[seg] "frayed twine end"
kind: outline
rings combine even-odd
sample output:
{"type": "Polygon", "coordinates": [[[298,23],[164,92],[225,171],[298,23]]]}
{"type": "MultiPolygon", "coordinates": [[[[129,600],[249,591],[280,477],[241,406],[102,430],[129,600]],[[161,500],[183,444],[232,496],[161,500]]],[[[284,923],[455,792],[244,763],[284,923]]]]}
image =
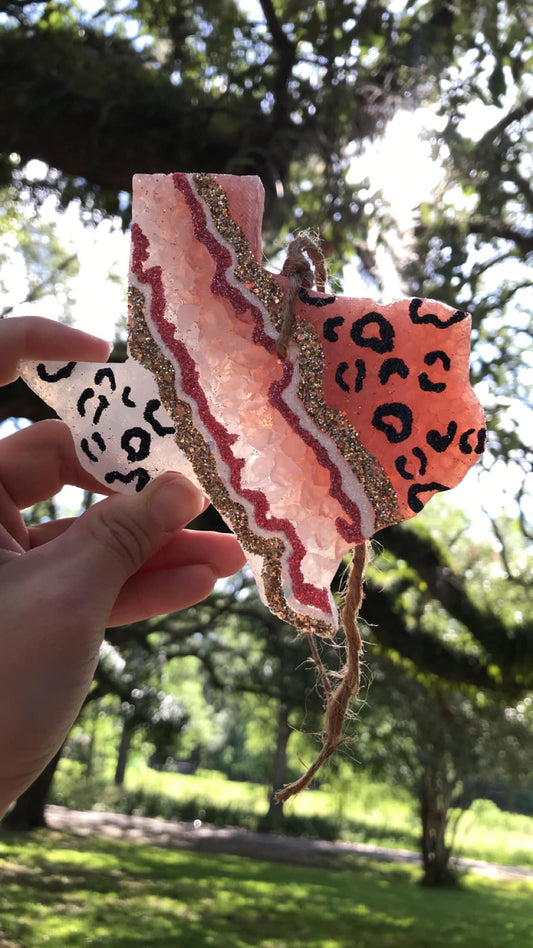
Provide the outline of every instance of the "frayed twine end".
{"type": "Polygon", "coordinates": [[[325,732],[326,738],[320,753],[302,777],[279,790],[275,795],[276,802],[282,803],[306,788],[325,762],[343,742],[342,729],[351,699],[358,694],[360,683],[360,659],[363,649],[362,642],[357,622],[357,616],[363,600],[363,586],[365,570],[368,560],[369,545],[365,542],[355,547],[341,620],[346,642],[346,663],[337,688],[332,690],[311,633],[309,637],[311,650],[321,678],[326,698],[325,732]]]}

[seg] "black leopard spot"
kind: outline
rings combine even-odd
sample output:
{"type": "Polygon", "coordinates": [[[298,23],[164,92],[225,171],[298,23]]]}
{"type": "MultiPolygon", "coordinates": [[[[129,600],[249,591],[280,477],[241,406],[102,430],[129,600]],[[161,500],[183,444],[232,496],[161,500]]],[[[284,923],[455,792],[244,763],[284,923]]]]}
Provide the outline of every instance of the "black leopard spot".
{"type": "Polygon", "coordinates": [[[142,468],[137,468],[124,474],[118,471],[114,471],[110,472],[105,475],[105,481],[110,484],[112,484],[116,481],[127,484],[132,482],[133,480],[137,480],[136,487],[136,492],[140,492],[150,481],[150,476],[146,470],[142,468]]]}
{"type": "Polygon", "coordinates": [[[95,395],[94,389],[90,388],[85,388],[82,392],[78,399],[77,404],[77,410],[80,416],[84,417],[86,413],[86,402],[93,398],[95,395]]]}
{"type": "Polygon", "coordinates": [[[333,303],[337,300],[335,296],[323,297],[311,297],[305,288],[306,287],[299,287],[298,294],[300,300],[305,303],[319,308],[333,303]]]}
{"type": "Polygon", "coordinates": [[[414,480],[414,475],[410,473],[406,470],[407,457],[405,455],[401,455],[396,458],[395,464],[396,469],[402,478],[406,480],[414,480]]]}
{"type": "Polygon", "coordinates": [[[428,431],[426,438],[427,444],[440,454],[446,451],[453,441],[454,438],[457,431],[457,424],[455,421],[451,421],[448,425],[446,434],[443,435],[435,429],[428,431]]]}
{"type": "Polygon", "coordinates": [[[475,429],[471,427],[461,434],[459,441],[459,449],[462,454],[468,455],[472,453],[473,449],[468,440],[470,435],[474,433],[475,429]]]}
{"type": "Polygon", "coordinates": [[[369,312],[362,317],[354,321],[351,330],[351,338],[358,345],[362,347],[369,348],[378,353],[384,353],[392,351],[394,347],[394,339],[395,335],[393,326],[383,315],[376,312],[369,312]],[[379,336],[364,336],[363,333],[366,327],[375,325],[378,328],[379,336]]]}
{"type": "Polygon", "coordinates": [[[37,366],[37,373],[39,378],[44,381],[52,383],[71,377],[73,371],[77,364],[74,360],[59,369],[54,373],[50,373],[48,372],[44,363],[39,363],[37,366]]]}
{"type": "Polygon", "coordinates": [[[418,471],[419,476],[423,476],[425,474],[427,467],[427,457],[424,451],[418,447],[412,448],[412,454],[419,459],[420,463],[419,473],[418,471]]]}
{"type": "Polygon", "coordinates": [[[145,421],[150,424],[156,434],[160,436],[164,436],[168,434],[172,434],[176,431],[174,426],[164,426],[154,417],[154,413],[161,407],[161,402],[157,399],[150,399],[146,405],[143,415],[145,421]]]}
{"type": "Polygon", "coordinates": [[[101,395],[97,397],[99,403],[93,418],[93,422],[95,425],[99,423],[102,414],[109,405],[110,404],[106,396],[101,395]]]}
{"type": "Polygon", "coordinates": [[[449,490],[449,487],[443,485],[437,482],[432,482],[426,485],[418,484],[411,485],[408,491],[408,503],[410,508],[416,513],[420,512],[424,506],[418,495],[425,492],[434,491],[440,491],[440,492],[449,490]]]}
{"type": "Polygon", "coordinates": [[[343,391],[348,392],[350,391],[349,385],[344,381],[344,374],[348,368],[348,363],[342,361],[338,366],[335,373],[335,381],[343,391]]]}
{"type": "Polygon", "coordinates": [[[123,404],[127,407],[136,407],[136,403],[130,398],[131,390],[131,386],[128,385],[124,387],[121,397],[123,404]]]}
{"type": "Polygon", "coordinates": [[[425,354],[424,363],[429,366],[434,365],[437,360],[440,360],[445,371],[449,371],[451,363],[449,356],[444,350],[433,350],[425,354]]]}
{"type": "Polygon", "coordinates": [[[418,379],[419,385],[422,391],[428,392],[439,393],[443,392],[446,388],[446,383],[442,382],[437,382],[435,383],[430,380],[428,374],[424,372],[419,374],[418,379]]]}
{"type": "Polygon", "coordinates": [[[97,462],[99,458],[92,453],[90,449],[89,444],[86,438],[82,438],[80,442],[80,447],[83,452],[88,458],[92,462],[97,462]]]}
{"type": "Polygon", "coordinates": [[[110,366],[106,366],[99,369],[95,374],[94,378],[94,382],[96,385],[100,385],[105,377],[109,382],[112,391],[116,391],[116,383],[115,376],[113,371],[110,366]]]}
{"type": "Polygon", "coordinates": [[[129,462],[138,461],[146,459],[150,453],[151,439],[151,435],[143,428],[136,426],[125,431],[121,438],[121,448],[125,451],[129,462]],[[132,441],[139,439],[139,444],[137,448],[132,445],[132,441]]]}
{"type": "Polygon", "coordinates": [[[355,363],[356,375],[354,390],[357,393],[362,390],[364,380],[366,376],[366,365],[363,359],[356,359],[355,363]]]}
{"type": "MultiPolygon", "coordinates": [[[[444,371],[449,371],[451,362],[447,353],[442,350],[434,350],[427,353],[424,358],[425,365],[433,366],[437,360],[441,361],[444,371]]],[[[443,392],[446,388],[446,383],[442,382],[432,382],[427,373],[423,372],[418,377],[420,387],[423,391],[439,393],[443,392]]]]}
{"type": "Polygon", "coordinates": [[[421,316],[417,315],[424,300],[417,298],[411,300],[409,308],[409,314],[411,321],[415,324],[431,324],[440,329],[445,329],[465,319],[468,314],[461,311],[455,311],[449,319],[443,320],[437,315],[432,313],[428,313],[421,316]]]}
{"type": "Polygon", "coordinates": [[[412,429],[413,417],[411,409],[405,404],[397,402],[386,403],[378,407],[374,412],[372,421],[372,425],[378,430],[383,432],[390,443],[398,443],[404,441],[411,435],[412,429]],[[385,421],[387,417],[396,418],[400,423],[400,428],[395,427],[394,425],[385,421]]]}
{"type": "Polygon", "coordinates": [[[323,327],[323,333],[324,337],[327,341],[334,342],[338,341],[338,335],[335,328],[342,326],[344,322],[344,317],[340,316],[332,317],[325,320],[323,327]]]}
{"type": "Polygon", "coordinates": [[[409,368],[403,359],[393,357],[385,359],[379,370],[379,378],[382,385],[387,384],[391,375],[398,374],[402,379],[406,379],[409,374],[409,368]]]}

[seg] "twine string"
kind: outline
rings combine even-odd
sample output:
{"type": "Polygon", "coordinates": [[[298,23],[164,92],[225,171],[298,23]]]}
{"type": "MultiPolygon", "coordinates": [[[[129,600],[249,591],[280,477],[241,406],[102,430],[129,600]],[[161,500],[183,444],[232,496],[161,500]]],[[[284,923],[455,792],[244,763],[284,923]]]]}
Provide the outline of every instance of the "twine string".
{"type": "MultiPolygon", "coordinates": [[[[362,651],[362,642],[357,621],[357,617],[363,598],[363,584],[368,555],[368,544],[364,542],[354,549],[341,618],[341,623],[345,639],[346,660],[336,688],[332,687],[319,653],[313,632],[308,632],[310,650],[320,678],[326,702],[325,723],[325,738],[321,751],[306,772],[296,781],[284,787],[276,793],[276,801],[282,803],[307,787],[322,765],[334,752],[342,741],[342,730],[351,699],[358,694],[360,683],[360,658],[362,651]]],[[[319,292],[324,292],[327,276],[324,258],[318,237],[311,232],[303,231],[289,245],[286,259],[281,274],[289,278],[289,286],[283,302],[281,326],[277,341],[278,356],[283,362],[286,358],[288,346],[296,328],[295,304],[300,287],[312,288],[315,284],[319,292]]]]}
{"type": "Polygon", "coordinates": [[[364,574],[368,560],[368,544],[364,542],[356,547],[354,551],[341,620],[342,627],[344,631],[346,651],[346,663],[341,673],[339,685],[333,691],[331,687],[314,641],[311,649],[313,657],[321,678],[326,698],[325,729],[325,739],[321,750],[316,759],[302,776],[276,793],[276,801],[281,803],[305,789],[327,759],[332,755],[342,742],[342,730],[351,699],[357,695],[360,685],[360,659],[363,649],[357,618],[363,599],[364,574]]]}
{"type": "Polygon", "coordinates": [[[309,231],[302,231],[288,246],[286,259],[281,272],[282,276],[288,277],[289,283],[288,289],[283,301],[281,326],[277,341],[277,350],[279,358],[285,362],[288,346],[294,332],[296,324],[295,305],[299,290],[302,286],[309,289],[315,286],[319,292],[324,292],[327,279],[327,274],[324,257],[318,236],[309,231]]]}

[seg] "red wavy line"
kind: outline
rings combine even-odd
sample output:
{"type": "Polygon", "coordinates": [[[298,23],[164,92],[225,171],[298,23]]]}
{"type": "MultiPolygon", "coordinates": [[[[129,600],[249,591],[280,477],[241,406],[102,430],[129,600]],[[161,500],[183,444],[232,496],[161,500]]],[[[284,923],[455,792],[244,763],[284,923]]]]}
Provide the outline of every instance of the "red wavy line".
{"type": "MultiPolygon", "coordinates": [[[[167,348],[174,354],[180,365],[184,391],[196,401],[203,422],[217,443],[221,456],[228,465],[232,485],[237,492],[252,504],[258,524],[265,529],[285,533],[294,552],[289,556],[289,570],[296,592],[302,603],[309,605],[331,614],[331,609],[327,593],[303,581],[301,563],[306,551],[289,520],[266,516],[269,505],[263,492],[246,489],[242,486],[241,473],[246,461],[234,457],[231,446],[237,439],[237,435],[231,435],[211,414],[194,362],[183,344],[175,338],[173,325],[165,318],[166,304],[160,266],[154,266],[144,270],[144,264],[148,258],[148,240],[137,223],[132,224],[132,270],[140,283],[149,284],[152,290],[151,315],[167,348]]],[[[229,295],[238,313],[250,308],[239,293],[227,284],[223,272],[232,262],[230,253],[218,244],[207,230],[204,211],[197,202],[185,176],[175,175],[175,185],[182,190],[190,206],[196,237],[210,238],[208,247],[207,239],[203,240],[218,266],[211,290],[218,295],[229,295]]]]}
{"type": "MultiPolygon", "coordinates": [[[[343,492],[341,475],[337,465],[332,461],[323,445],[306,429],[301,425],[297,415],[283,399],[282,394],[290,384],[295,367],[290,363],[285,363],[282,380],[273,382],[268,393],[269,401],[282,415],[290,426],[314,452],[319,463],[329,471],[331,484],[329,492],[351,518],[351,523],[338,517],[335,522],[336,528],[348,543],[357,544],[363,542],[360,510],[357,504],[343,492]]],[[[204,210],[191,188],[186,175],[177,173],[174,176],[175,186],[184,193],[192,214],[196,235],[200,241],[204,243],[215,262],[217,268],[212,285],[213,292],[217,295],[223,295],[230,299],[237,313],[250,309],[254,319],[253,342],[262,346],[268,351],[274,354],[276,345],[273,339],[265,333],[263,316],[259,307],[249,302],[237,288],[228,284],[225,272],[232,261],[230,252],[218,242],[206,226],[204,210]],[[196,226],[195,213],[198,213],[202,226],[196,226]]]]}

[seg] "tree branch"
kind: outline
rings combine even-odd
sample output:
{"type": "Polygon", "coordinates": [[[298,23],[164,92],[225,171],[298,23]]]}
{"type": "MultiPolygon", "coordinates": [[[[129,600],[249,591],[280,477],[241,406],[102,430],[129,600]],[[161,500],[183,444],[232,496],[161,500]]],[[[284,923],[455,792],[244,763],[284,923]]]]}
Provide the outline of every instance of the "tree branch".
{"type": "Polygon", "coordinates": [[[521,231],[507,225],[502,221],[493,221],[482,219],[471,219],[468,224],[468,231],[473,234],[478,234],[490,239],[501,239],[514,242],[524,255],[533,252],[533,234],[521,231]]]}
{"type": "Polygon", "coordinates": [[[265,117],[257,101],[253,111],[235,113],[225,127],[224,138],[219,135],[226,109],[219,96],[198,88],[197,101],[191,101],[190,90],[171,83],[167,75],[148,68],[142,56],[128,42],[104,36],[86,27],[83,32],[65,29],[25,31],[21,28],[0,31],[0,137],[3,153],[17,152],[24,161],[37,157],[66,175],[83,179],[98,191],[116,194],[121,190],[131,191],[131,178],[137,171],[170,173],[180,169],[199,169],[212,173],[224,171],[240,148],[245,130],[248,141],[260,143],[264,152],[270,151],[264,135],[265,117]],[[211,119],[216,113],[217,121],[213,129],[211,119]]]}
{"type": "Polygon", "coordinates": [[[533,111],[533,97],[528,97],[522,104],[516,107],[509,112],[498,122],[487,131],[482,137],[477,144],[476,149],[481,154],[491,147],[503,133],[509,125],[517,121],[521,121],[524,117],[533,111]]]}
{"type": "Polygon", "coordinates": [[[289,122],[290,108],[288,100],[288,87],[297,56],[297,45],[290,40],[284,31],[281,23],[275,11],[272,0],[260,0],[260,4],[263,11],[268,29],[272,37],[273,43],[278,56],[278,60],[273,90],[275,102],[272,118],[274,130],[287,125],[289,122]]]}
{"type": "Polygon", "coordinates": [[[48,274],[42,281],[32,288],[25,298],[16,303],[4,308],[0,314],[0,319],[6,318],[16,307],[34,302],[50,292],[57,279],[72,263],[78,259],[77,253],[73,253],[62,260],[55,268],[52,273],[48,274]]]}
{"type": "MultiPolygon", "coordinates": [[[[383,546],[396,556],[406,561],[426,583],[432,596],[439,601],[449,614],[466,627],[487,653],[486,665],[497,664],[500,668],[505,688],[515,693],[526,686],[516,684],[519,677],[527,678],[533,668],[533,622],[529,621],[509,629],[498,614],[480,609],[468,592],[463,582],[450,566],[446,553],[430,538],[406,527],[392,527],[379,536],[383,546]]],[[[378,629],[377,634],[381,641],[382,635],[389,636],[392,648],[396,633],[390,638],[390,631],[378,629]]],[[[473,667],[469,656],[464,656],[466,667],[473,667]]],[[[424,634],[417,632],[416,640],[424,643],[424,634]]],[[[380,595],[386,600],[387,594],[384,590],[380,595]]],[[[401,641],[408,644],[404,634],[401,641]]],[[[390,603],[390,607],[394,613],[394,603],[390,603]]],[[[437,666],[433,669],[438,673],[437,666]]]]}
{"type": "Polygon", "coordinates": [[[495,519],[490,514],[488,510],[483,507],[482,509],[490,521],[494,533],[501,547],[500,556],[508,579],[513,582],[526,588],[530,588],[531,581],[529,576],[517,574],[513,571],[509,558],[504,535],[495,519]]]}
{"type": "MultiPolygon", "coordinates": [[[[367,592],[364,604],[362,619],[372,630],[372,638],[383,648],[397,653],[403,658],[411,661],[417,670],[431,674],[453,683],[471,685],[477,688],[493,691],[498,690],[498,683],[488,671],[485,661],[476,656],[452,648],[435,636],[425,632],[418,627],[414,630],[409,630],[397,606],[395,595],[384,589],[375,587],[371,580],[367,579],[367,592]]],[[[370,667],[372,663],[371,646],[367,651],[370,667]]]]}

